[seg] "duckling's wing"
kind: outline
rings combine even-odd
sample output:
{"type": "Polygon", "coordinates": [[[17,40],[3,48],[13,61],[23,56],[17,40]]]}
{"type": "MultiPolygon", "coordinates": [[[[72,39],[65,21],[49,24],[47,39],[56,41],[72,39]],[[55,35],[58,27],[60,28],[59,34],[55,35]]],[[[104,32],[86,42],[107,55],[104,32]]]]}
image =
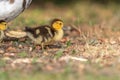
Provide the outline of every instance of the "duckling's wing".
{"type": "Polygon", "coordinates": [[[54,32],[54,31],[50,26],[46,25],[45,26],[41,26],[36,28],[34,33],[35,33],[34,35],[35,37],[42,36],[43,38],[46,37],[44,38],[53,37],[55,33],[54,32]]]}
{"type": "MultiPolygon", "coordinates": [[[[39,38],[40,35],[42,38],[42,42],[48,42],[49,43],[53,38],[55,34],[55,31],[49,26],[43,26],[39,28],[40,32],[41,33],[37,34],[39,38]]],[[[38,33],[38,32],[39,31],[35,32],[38,33]]]]}
{"type": "Polygon", "coordinates": [[[31,38],[34,42],[42,44],[40,43],[43,43],[50,42],[53,38],[55,34],[55,32],[50,26],[46,25],[45,26],[41,26],[34,28],[29,28],[27,27],[25,31],[27,32],[29,38],[31,38]]]}
{"type": "Polygon", "coordinates": [[[32,0],[0,0],[0,20],[4,20],[4,21],[8,22],[12,20],[16,17],[27,8],[30,4],[32,0]]]}

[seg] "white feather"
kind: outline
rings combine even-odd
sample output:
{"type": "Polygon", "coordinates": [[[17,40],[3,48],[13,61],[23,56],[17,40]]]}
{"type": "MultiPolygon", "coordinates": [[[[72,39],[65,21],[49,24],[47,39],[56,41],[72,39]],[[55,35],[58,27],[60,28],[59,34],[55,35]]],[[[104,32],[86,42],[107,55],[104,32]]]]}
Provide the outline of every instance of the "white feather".
{"type": "MultiPolygon", "coordinates": [[[[0,20],[6,20],[4,21],[8,22],[12,20],[16,17],[24,10],[23,5],[24,0],[14,0],[14,3],[10,3],[10,1],[8,0],[1,0],[0,3],[0,20]]],[[[26,0],[25,8],[27,8],[30,4],[32,0],[26,0]]]]}

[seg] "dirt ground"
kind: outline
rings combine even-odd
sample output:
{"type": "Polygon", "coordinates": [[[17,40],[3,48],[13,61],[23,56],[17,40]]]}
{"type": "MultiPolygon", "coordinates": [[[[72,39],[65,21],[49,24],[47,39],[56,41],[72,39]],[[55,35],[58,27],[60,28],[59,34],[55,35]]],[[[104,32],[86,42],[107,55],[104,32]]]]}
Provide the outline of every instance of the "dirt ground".
{"type": "MultiPolygon", "coordinates": [[[[78,10],[78,6],[76,3],[76,7],[73,7],[75,13],[70,13],[73,11],[67,8],[55,8],[52,6],[48,9],[46,6],[46,10],[33,7],[30,8],[12,22],[9,23],[9,27],[10,25],[12,30],[13,29],[24,29],[23,25],[34,26],[35,26],[48,23],[50,17],[51,18],[62,16],[65,24],[64,33],[65,33],[63,39],[59,42],[54,43],[53,45],[47,46],[46,46],[44,51],[41,50],[41,46],[37,45],[33,45],[35,44],[28,38],[23,38],[13,41],[3,41],[0,46],[0,69],[1,71],[0,76],[3,77],[3,80],[10,78],[14,80],[15,78],[14,76],[18,74],[33,74],[31,75],[35,74],[37,75],[44,80],[44,79],[49,80],[54,80],[54,78],[57,80],[97,80],[94,78],[98,78],[98,80],[119,80],[120,68],[120,36],[119,25],[118,20],[119,16],[114,15],[112,11],[111,9],[104,9],[99,6],[98,6],[96,10],[99,14],[99,19],[103,21],[99,22],[98,15],[98,14],[93,12],[92,14],[91,11],[89,16],[83,16],[84,15],[84,10],[88,9],[90,7],[91,10],[94,10],[94,6],[89,7],[91,6],[88,5],[87,7],[82,5],[79,7],[83,6],[80,9],[83,13],[79,12],[78,10]],[[82,19],[78,18],[79,15],[83,17],[82,19]],[[18,26],[19,27],[14,28],[14,27],[11,26],[18,26]],[[63,9],[63,13],[59,12],[63,9]],[[83,18],[87,17],[87,21],[83,18]],[[28,12],[32,12],[28,15],[27,14],[28,12]],[[53,74],[51,75],[48,77],[48,74],[53,74]],[[105,13],[107,13],[105,15],[101,15],[105,13]],[[94,22],[97,20],[98,18],[98,22],[94,22]],[[119,26],[117,27],[113,27],[117,25],[119,26]],[[48,78],[45,78],[46,74],[48,78]],[[96,15],[97,14],[97,17],[93,17],[96,15]],[[106,17],[109,18],[107,21],[106,17]],[[60,75],[61,76],[56,76],[56,75],[60,75]],[[14,77],[14,78],[11,78],[11,76],[14,77]],[[46,13],[50,12],[50,14],[46,13]],[[38,16],[37,18],[34,16],[38,16]],[[30,15],[35,14],[32,16],[30,15]],[[66,78],[64,77],[69,76],[66,78]],[[41,17],[44,16],[44,18],[41,17]],[[90,15],[90,20],[89,18],[90,15]],[[44,76],[42,77],[39,76],[44,76]]],[[[32,79],[26,78],[29,80],[37,80],[36,78],[32,79]]],[[[89,12],[85,13],[86,14],[89,12]]]]}

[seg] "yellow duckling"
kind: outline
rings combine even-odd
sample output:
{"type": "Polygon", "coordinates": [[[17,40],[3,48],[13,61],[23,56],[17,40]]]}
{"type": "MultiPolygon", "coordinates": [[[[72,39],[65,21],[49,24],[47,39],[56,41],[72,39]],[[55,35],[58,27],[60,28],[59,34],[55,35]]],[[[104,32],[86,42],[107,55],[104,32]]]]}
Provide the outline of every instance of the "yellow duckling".
{"type": "Polygon", "coordinates": [[[7,28],[6,24],[8,24],[6,22],[1,20],[0,23],[0,42],[1,42],[4,36],[4,30],[8,29],[7,28]]]}
{"type": "Polygon", "coordinates": [[[53,42],[61,40],[64,34],[62,27],[63,29],[63,21],[59,19],[53,19],[51,23],[51,25],[44,25],[33,28],[27,27],[25,29],[26,33],[27,31],[27,36],[36,44],[40,44],[43,50],[44,46],[44,45],[48,45],[53,43],[53,42]]]}

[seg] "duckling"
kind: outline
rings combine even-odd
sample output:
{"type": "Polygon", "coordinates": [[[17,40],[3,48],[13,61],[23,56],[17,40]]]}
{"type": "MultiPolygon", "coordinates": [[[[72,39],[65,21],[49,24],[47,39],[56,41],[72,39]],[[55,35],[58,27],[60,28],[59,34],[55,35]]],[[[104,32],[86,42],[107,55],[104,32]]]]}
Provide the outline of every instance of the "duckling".
{"type": "Polygon", "coordinates": [[[0,23],[0,42],[1,42],[4,36],[4,32],[7,28],[6,24],[7,24],[5,21],[1,20],[0,23]]]}
{"type": "Polygon", "coordinates": [[[59,19],[53,19],[51,23],[51,25],[44,25],[33,28],[27,27],[25,29],[26,33],[27,31],[27,36],[36,44],[40,44],[42,48],[43,50],[44,48],[44,46],[47,45],[52,44],[57,41],[61,40],[64,34],[62,27],[63,29],[63,21],[59,19]]]}

